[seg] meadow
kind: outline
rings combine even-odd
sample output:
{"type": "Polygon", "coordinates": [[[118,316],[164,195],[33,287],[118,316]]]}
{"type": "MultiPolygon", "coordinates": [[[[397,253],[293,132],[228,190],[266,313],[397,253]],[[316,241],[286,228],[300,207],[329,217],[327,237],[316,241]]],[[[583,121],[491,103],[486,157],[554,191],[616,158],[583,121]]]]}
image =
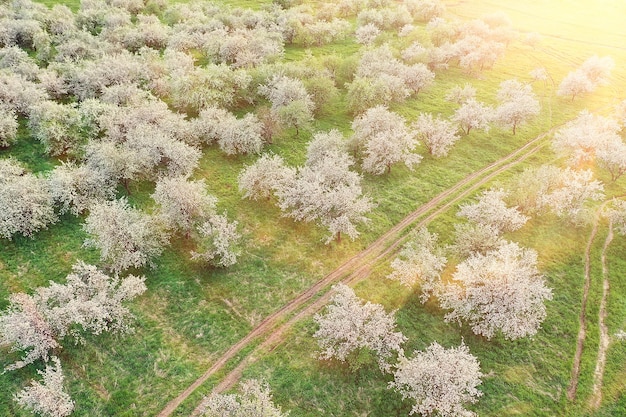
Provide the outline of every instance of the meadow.
{"type": "MultiPolygon", "coordinates": [[[[388,175],[363,175],[363,190],[376,204],[358,238],[324,245],[325,231],[315,225],[286,219],[272,202],[243,200],[237,184],[238,172],[255,161],[258,155],[227,156],[215,146],[205,146],[193,179],[205,179],[210,193],[218,198],[218,211],[227,211],[243,235],[242,253],[237,264],[225,269],[208,267],[189,262],[190,241],[175,236],[154,267],[136,271],[146,276],[147,292],[131,304],[135,331],[127,336],[87,336],[85,345],[65,344],[58,354],[64,364],[68,390],[76,404],[74,416],[154,416],[264,319],[361,251],[410,213],[472,173],[508,155],[540,135],[572,119],[583,109],[607,115],[626,95],[626,35],[620,18],[626,15],[626,6],[611,1],[548,2],[536,0],[525,2],[470,1],[446,1],[446,17],[470,20],[501,10],[508,15],[519,34],[492,68],[473,74],[455,67],[436,73],[434,85],[402,103],[394,103],[389,107],[412,122],[421,111],[451,116],[457,106],[443,98],[453,86],[468,83],[477,88],[477,98],[493,105],[500,82],[514,78],[531,83],[530,71],[540,66],[548,70],[549,80],[531,84],[541,103],[541,115],[520,127],[515,137],[508,129],[497,127],[463,136],[444,159],[426,155],[414,171],[395,165],[388,175]],[[610,84],[573,101],[556,95],[556,88],[565,75],[593,54],[612,57],[615,62],[610,84]],[[542,40],[532,46],[519,40],[527,33],[538,32],[542,40]]],[[[444,313],[433,300],[421,305],[418,294],[387,278],[393,253],[372,267],[371,272],[355,284],[356,295],[396,311],[398,327],[408,338],[404,351],[424,350],[433,340],[447,347],[465,343],[481,363],[483,397],[469,408],[482,416],[528,415],[611,416],[626,414],[626,342],[613,338],[608,350],[601,408],[594,410],[589,407],[598,342],[598,312],[602,290],[601,252],[608,227],[601,219],[598,235],[591,247],[591,283],[586,312],[587,328],[576,400],[566,399],[576,345],[583,288],[584,252],[593,224],[575,227],[551,214],[532,218],[521,230],[507,234],[506,238],[538,251],[540,267],[555,298],[547,303],[548,315],[536,337],[510,341],[498,336],[490,340],[474,335],[468,327],[444,322],[444,313]]],[[[263,340],[257,338],[185,400],[173,415],[190,415],[202,399],[252,351],[255,360],[243,369],[242,378],[264,378],[272,388],[274,402],[293,416],[405,416],[411,405],[386,386],[391,379],[372,365],[353,372],[339,362],[317,360],[314,322],[310,315],[295,323],[273,349],[254,350],[263,340]]],[[[0,309],[7,307],[9,293],[28,292],[51,281],[62,282],[77,259],[98,265],[99,251],[84,247],[83,218],[67,214],[32,238],[17,237],[0,241],[0,309]]],[[[307,131],[286,130],[263,149],[281,155],[290,164],[304,163],[307,143],[315,132],[335,128],[349,135],[353,116],[346,107],[346,89],[339,79],[339,95],[324,106],[307,131]]],[[[543,149],[507,170],[430,221],[428,226],[446,244],[451,243],[458,206],[471,200],[478,191],[494,186],[505,186],[527,167],[564,163],[549,147],[550,135],[545,136],[543,149]]],[[[626,237],[617,234],[608,252],[610,288],[607,322],[610,336],[626,328],[626,237]]],[[[27,130],[22,119],[18,143],[0,151],[0,158],[15,157],[34,172],[44,173],[59,164],[27,130]]],[[[283,61],[301,61],[310,49],[314,60],[334,54],[349,68],[360,52],[353,35],[325,46],[287,45],[283,61]]],[[[11,398],[42,368],[41,364],[0,374],[0,416],[27,416],[11,398]]],[[[149,212],[154,209],[151,198],[154,182],[131,182],[129,201],[149,212]]],[[[624,194],[625,176],[612,183],[609,173],[592,166],[596,177],[604,182],[607,199],[624,194]]],[[[228,6],[260,8],[264,1],[223,1],[228,6]]],[[[381,36],[397,46],[408,41],[389,31],[381,36]]],[[[48,7],[61,2],[77,11],[78,2],[43,1],[48,7]]],[[[419,37],[425,32],[424,24],[416,24],[419,37]]],[[[118,187],[118,197],[127,194],[123,187],[118,187]]],[[[2,351],[9,361],[17,355],[2,351]]],[[[443,273],[450,276],[454,270],[451,266],[443,273]]]]}

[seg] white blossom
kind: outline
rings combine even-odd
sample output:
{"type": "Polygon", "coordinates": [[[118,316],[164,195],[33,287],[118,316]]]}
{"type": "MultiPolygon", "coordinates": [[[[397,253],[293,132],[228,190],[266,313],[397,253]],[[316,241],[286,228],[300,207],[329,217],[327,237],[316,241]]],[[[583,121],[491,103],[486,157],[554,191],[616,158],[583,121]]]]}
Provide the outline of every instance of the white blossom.
{"type": "Polygon", "coordinates": [[[530,218],[519,212],[518,207],[508,207],[504,201],[507,194],[503,189],[490,189],[481,193],[476,203],[461,205],[457,216],[468,218],[468,220],[494,228],[500,232],[509,232],[514,231],[522,227],[530,218]]]}
{"type": "Polygon", "coordinates": [[[446,156],[451,148],[460,138],[457,134],[458,128],[450,122],[437,116],[435,117],[429,113],[420,113],[416,121],[410,126],[417,132],[417,136],[424,144],[431,155],[435,157],[441,157],[446,156]]]}
{"type": "Polygon", "coordinates": [[[0,159],[0,238],[10,239],[14,234],[19,233],[25,236],[32,236],[35,232],[47,227],[49,223],[54,223],[57,219],[53,209],[53,197],[49,190],[45,179],[25,171],[19,163],[12,159],[0,159]]]}
{"type": "Polygon", "coordinates": [[[31,381],[31,384],[14,396],[14,399],[18,404],[26,409],[43,417],[65,417],[69,415],[73,412],[75,404],[71,398],[63,389],[64,381],[64,377],[58,357],[53,357],[54,366],[47,365],[43,371],[38,370],[38,373],[42,376],[43,382],[31,381]]]}
{"type": "Polygon", "coordinates": [[[204,399],[200,412],[200,416],[211,417],[286,417],[290,414],[282,412],[279,407],[273,404],[270,388],[266,382],[255,380],[245,380],[240,385],[241,394],[212,394],[204,399]]]}
{"type": "Polygon", "coordinates": [[[437,247],[437,235],[429,233],[426,228],[420,228],[402,248],[399,254],[391,263],[393,271],[387,278],[397,280],[405,286],[411,287],[419,282],[422,293],[419,299],[425,303],[438,287],[439,283],[440,275],[447,262],[446,257],[442,255],[442,250],[437,247]]]}
{"type": "Polygon", "coordinates": [[[460,417],[469,417],[477,415],[463,407],[465,403],[475,403],[482,394],[477,387],[481,382],[483,375],[480,371],[480,365],[476,357],[472,355],[464,344],[456,348],[446,349],[434,341],[425,351],[416,351],[411,359],[401,358],[394,375],[394,381],[389,383],[389,388],[393,388],[401,394],[403,398],[410,399],[415,402],[409,414],[418,413],[423,416],[460,417]]]}
{"type": "Polygon", "coordinates": [[[458,265],[449,284],[445,285],[438,297],[442,308],[452,310],[446,314],[446,321],[466,321],[474,333],[490,339],[498,332],[502,333],[506,339],[514,339],[535,335],[546,316],[544,301],[552,299],[552,291],[545,286],[543,275],[537,270],[537,253],[531,249],[523,249],[513,242],[501,245],[498,249],[483,254],[475,253],[458,265]]]}
{"type": "Polygon", "coordinates": [[[168,237],[154,217],[146,214],[130,206],[125,198],[117,200],[98,203],[90,208],[90,212],[85,221],[83,228],[89,236],[85,241],[84,246],[98,248],[101,253],[101,260],[107,264],[108,268],[117,273],[132,267],[139,268],[147,264],[153,266],[152,260],[161,254],[164,247],[168,242],[168,237]]]}
{"type": "Polygon", "coordinates": [[[401,356],[403,352],[401,345],[407,340],[402,333],[395,331],[395,323],[394,312],[390,313],[385,312],[382,305],[365,302],[356,296],[353,290],[344,284],[337,284],[332,288],[335,292],[324,313],[316,314],[314,318],[319,327],[314,335],[321,350],[320,359],[336,359],[342,362],[349,361],[350,354],[366,349],[375,354],[381,370],[386,372],[390,370],[389,360],[396,354],[401,356]]]}

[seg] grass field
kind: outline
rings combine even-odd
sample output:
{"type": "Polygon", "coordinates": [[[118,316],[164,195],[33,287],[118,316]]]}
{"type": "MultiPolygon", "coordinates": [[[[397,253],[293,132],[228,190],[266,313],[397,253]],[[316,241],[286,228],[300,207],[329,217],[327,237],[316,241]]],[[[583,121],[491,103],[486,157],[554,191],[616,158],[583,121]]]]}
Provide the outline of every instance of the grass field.
{"type": "MultiPolygon", "coordinates": [[[[585,107],[609,114],[612,106],[626,97],[626,34],[622,22],[626,6],[616,1],[587,2],[532,1],[523,3],[478,0],[447,3],[449,16],[470,19],[503,9],[520,32],[540,32],[542,40],[536,48],[514,41],[493,68],[473,77],[456,68],[437,73],[436,84],[416,97],[390,108],[412,121],[423,110],[450,116],[456,107],[442,98],[453,85],[468,83],[478,88],[478,99],[494,104],[499,82],[515,77],[528,82],[530,71],[542,65],[557,83],[592,54],[611,55],[616,62],[611,84],[572,102],[555,96],[556,87],[550,83],[532,85],[542,104],[541,116],[520,128],[516,136],[495,126],[488,133],[474,132],[460,140],[445,159],[426,157],[414,172],[397,165],[385,176],[364,175],[363,189],[377,204],[358,240],[324,245],[325,231],[318,227],[284,218],[274,203],[242,200],[236,184],[239,171],[257,157],[227,157],[215,147],[206,147],[194,178],[205,178],[210,192],[219,199],[218,207],[238,222],[245,241],[239,263],[228,269],[211,269],[188,262],[189,241],[176,237],[152,270],[144,269],[148,291],[130,306],[136,317],[134,334],[123,336],[88,336],[84,345],[65,344],[59,353],[68,381],[67,389],[76,403],[75,416],[153,416],[208,368],[216,359],[266,317],[368,245],[413,210],[473,172],[510,153],[542,133],[570,119],[585,107]]],[[[574,228],[564,221],[548,215],[536,218],[507,238],[538,250],[541,268],[555,294],[541,331],[534,338],[511,341],[498,337],[490,341],[474,335],[469,328],[443,322],[444,312],[433,302],[419,304],[418,295],[386,279],[389,263],[378,265],[367,279],[356,285],[357,295],[397,311],[398,328],[408,337],[405,352],[426,348],[434,340],[447,347],[465,342],[481,362],[484,395],[472,409],[482,416],[525,415],[616,416],[626,414],[626,342],[613,341],[609,348],[601,408],[594,412],[588,409],[598,342],[598,307],[602,290],[599,254],[607,232],[604,222],[592,249],[592,282],[587,311],[588,325],[577,399],[571,403],[565,397],[577,335],[583,277],[583,252],[591,227],[574,228]]],[[[334,362],[320,362],[315,358],[314,321],[309,318],[298,323],[279,347],[264,354],[244,372],[244,377],[264,377],[272,388],[275,402],[294,416],[404,416],[411,406],[386,386],[390,379],[372,366],[354,373],[334,362]]],[[[0,308],[6,308],[10,292],[29,292],[51,280],[62,282],[76,259],[98,264],[99,252],[81,246],[86,236],[81,226],[83,219],[67,215],[31,239],[19,237],[0,241],[0,308]]],[[[336,128],[349,133],[352,117],[345,108],[345,89],[340,89],[340,96],[323,111],[309,132],[288,131],[266,149],[285,156],[290,163],[302,163],[311,132],[336,128]]],[[[611,336],[626,326],[626,238],[617,235],[609,251],[611,288],[608,321],[611,336]]],[[[49,170],[59,162],[47,157],[42,146],[22,128],[18,144],[0,151],[0,158],[13,156],[37,173],[49,170]]],[[[27,416],[10,397],[36,375],[34,365],[21,370],[0,375],[0,416],[27,416]]],[[[505,184],[525,167],[559,161],[548,147],[496,179],[494,183],[505,184]]],[[[224,375],[225,370],[209,380],[174,413],[187,416],[224,375]]],[[[359,49],[352,37],[344,41],[311,50],[315,56],[332,52],[347,59],[359,49]]],[[[428,226],[450,244],[456,211],[455,206],[428,226]]],[[[151,211],[152,182],[131,183],[131,202],[151,211]]],[[[611,183],[608,173],[597,170],[598,177],[606,183],[606,196],[623,195],[626,179],[611,183]]],[[[304,56],[304,47],[288,46],[284,60],[296,60],[304,56]]],[[[238,7],[259,7],[260,1],[224,1],[238,7]]],[[[79,2],[43,1],[48,6],[62,2],[77,11],[79,2]]],[[[16,358],[16,354],[2,352],[7,362],[16,358]]],[[[253,346],[238,355],[242,358],[253,346]]]]}

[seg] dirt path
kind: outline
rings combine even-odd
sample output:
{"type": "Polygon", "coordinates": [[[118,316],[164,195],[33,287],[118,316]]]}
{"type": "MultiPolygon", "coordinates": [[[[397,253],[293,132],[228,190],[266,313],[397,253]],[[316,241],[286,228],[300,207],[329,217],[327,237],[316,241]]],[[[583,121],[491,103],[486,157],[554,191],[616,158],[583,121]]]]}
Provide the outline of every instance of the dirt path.
{"type": "MultiPolygon", "coordinates": [[[[547,132],[517,151],[480,171],[476,175],[472,174],[472,179],[483,176],[467,188],[463,189],[459,186],[462,182],[466,186],[469,181],[464,180],[453,187],[455,191],[461,191],[445,203],[445,198],[440,198],[444,193],[446,198],[452,189],[447,190],[408,216],[400,223],[393,228],[400,231],[409,227],[416,228],[426,225],[439,215],[498,175],[531,156],[543,147],[543,143],[536,143],[551,132],[547,132]],[[415,223],[421,216],[426,215],[419,222],[415,223]],[[444,202],[440,206],[436,204],[444,202]],[[398,227],[402,224],[402,230],[398,227]],[[499,167],[492,171],[496,166],[499,167]]],[[[329,290],[275,330],[269,334],[265,340],[234,369],[214,388],[213,392],[219,393],[232,387],[238,382],[244,369],[260,358],[265,353],[272,351],[284,340],[286,333],[299,321],[312,315],[326,305],[331,295],[329,290]]],[[[376,255],[366,260],[351,273],[340,281],[344,283],[352,285],[368,277],[373,266],[391,257],[399,246],[406,241],[406,237],[399,237],[376,255]]],[[[203,401],[196,408],[191,416],[199,416],[203,401]]]]}
{"type": "Polygon", "coordinates": [[[610,288],[606,255],[608,247],[612,241],[614,236],[613,231],[613,225],[610,221],[608,234],[604,244],[601,257],[603,281],[603,290],[599,313],[599,344],[596,365],[594,372],[592,396],[590,400],[590,405],[592,409],[598,409],[602,400],[602,390],[603,377],[606,361],[606,354],[609,346],[610,340],[608,329],[606,324],[607,312],[607,301],[610,288]]]}
{"type": "Polygon", "coordinates": [[[580,372],[580,367],[584,342],[586,335],[586,318],[585,313],[587,306],[588,297],[590,286],[590,255],[593,242],[597,234],[600,218],[600,214],[608,202],[605,202],[598,210],[590,236],[585,250],[584,257],[585,262],[584,269],[584,281],[582,301],[579,317],[579,330],[577,338],[576,350],[573,363],[570,381],[567,391],[567,398],[571,401],[575,400],[580,372]]]}
{"type": "MultiPolygon", "coordinates": [[[[325,288],[340,281],[351,282],[358,276],[367,276],[372,266],[407,240],[403,234],[419,219],[428,215],[420,224],[424,224],[478,188],[497,175],[534,154],[545,145],[544,138],[561,126],[556,126],[535,138],[512,153],[473,173],[419,207],[390,229],[364,250],[357,254],[278,310],[270,315],[255,327],[251,332],[230,348],[201,376],[175,398],[171,400],[157,417],[167,417],[197,388],[261,335],[267,337],[262,346],[266,346],[280,339],[280,335],[296,321],[314,311],[314,307],[324,305],[328,296],[328,292],[305,310],[287,322],[280,329],[274,330],[278,325],[288,318],[290,314],[302,307],[325,288]]],[[[219,386],[227,382],[228,376],[219,386]]],[[[247,357],[242,363],[248,361],[247,357]]]]}

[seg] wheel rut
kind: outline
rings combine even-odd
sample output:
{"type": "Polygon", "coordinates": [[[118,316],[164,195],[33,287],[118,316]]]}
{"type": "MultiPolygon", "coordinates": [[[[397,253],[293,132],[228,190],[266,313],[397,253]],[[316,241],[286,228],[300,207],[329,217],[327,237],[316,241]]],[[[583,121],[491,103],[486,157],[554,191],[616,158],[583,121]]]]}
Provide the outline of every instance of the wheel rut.
{"type": "MultiPolygon", "coordinates": [[[[351,258],[259,323],[251,332],[224,352],[199,378],[172,400],[165,407],[157,416],[162,417],[169,417],[181,403],[193,392],[234,358],[244,349],[260,338],[265,339],[220,382],[214,391],[218,392],[234,385],[245,366],[255,360],[261,350],[274,349],[282,341],[285,334],[297,321],[318,311],[327,301],[330,296],[329,286],[339,282],[353,284],[367,277],[374,265],[391,255],[401,245],[407,240],[406,231],[410,228],[426,225],[436,217],[498,175],[523,161],[537,152],[547,144],[546,138],[562,125],[553,127],[535,138],[513,152],[469,175],[416,209],[382,235],[368,247],[351,258]]],[[[197,415],[199,409],[197,407],[193,414],[197,415]]]]}
{"type": "Polygon", "coordinates": [[[602,390],[603,378],[606,361],[606,356],[610,341],[610,337],[606,323],[607,315],[607,301],[610,289],[609,274],[607,260],[607,250],[614,237],[612,222],[609,222],[609,231],[603,247],[601,258],[602,264],[603,286],[603,291],[600,306],[598,322],[599,326],[599,344],[595,370],[594,371],[592,396],[590,402],[591,409],[598,409],[602,401],[602,390]]]}
{"type": "MultiPolygon", "coordinates": [[[[315,285],[316,289],[326,287],[332,283],[342,282],[346,284],[354,284],[366,278],[369,274],[374,265],[389,257],[406,241],[407,236],[402,233],[410,228],[420,227],[427,224],[440,214],[503,172],[520,163],[540,150],[545,145],[544,138],[557,128],[554,128],[537,137],[519,149],[482,169],[471,174],[453,186],[421,206],[390,229],[365,250],[329,274],[315,285]]],[[[327,291],[284,323],[265,335],[265,340],[216,386],[213,391],[220,392],[232,387],[239,379],[243,370],[260,356],[260,352],[273,350],[282,342],[286,333],[298,321],[315,313],[325,305],[330,297],[330,291],[327,291]]],[[[319,292],[312,293],[308,290],[306,298],[298,298],[298,306],[293,305],[293,301],[288,304],[292,312],[303,305],[319,292]]],[[[198,415],[200,406],[198,406],[192,415],[198,415]]],[[[164,417],[168,414],[159,414],[164,417]]],[[[210,373],[215,373],[216,369],[210,373]]]]}
{"type": "Polygon", "coordinates": [[[581,309],[579,315],[579,329],[577,337],[576,349],[573,362],[570,383],[567,390],[567,398],[572,402],[575,398],[579,379],[582,354],[587,328],[586,316],[585,312],[587,308],[588,297],[591,279],[590,276],[590,255],[592,246],[598,231],[600,217],[598,213],[595,219],[584,254],[583,294],[582,296],[581,309]]]}

